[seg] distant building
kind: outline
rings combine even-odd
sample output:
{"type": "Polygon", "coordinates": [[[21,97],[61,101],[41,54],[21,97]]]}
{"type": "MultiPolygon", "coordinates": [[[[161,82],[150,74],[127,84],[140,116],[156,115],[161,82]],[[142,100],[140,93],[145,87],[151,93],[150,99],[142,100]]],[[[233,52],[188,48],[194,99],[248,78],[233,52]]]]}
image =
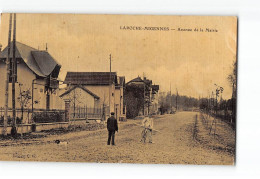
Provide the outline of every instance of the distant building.
{"type": "Polygon", "coordinates": [[[151,110],[152,114],[158,114],[159,112],[159,85],[152,85],[151,98],[151,110]]]}
{"type": "Polygon", "coordinates": [[[141,79],[141,77],[138,77],[126,83],[126,86],[124,95],[126,107],[127,115],[127,117],[132,118],[133,118],[139,115],[158,114],[158,97],[159,85],[154,85],[152,84],[152,80],[150,80],[145,77],[143,78],[145,79],[141,79]]]}
{"type": "MultiPolygon", "coordinates": [[[[16,41],[16,47],[15,51],[17,63],[15,74],[17,75],[15,87],[16,87],[16,108],[20,108],[19,100],[17,100],[20,94],[20,90],[23,91],[30,90],[31,95],[33,92],[34,109],[60,109],[62,101],[60,99],[58,94],[59,92],[58,86],[59,86],[58,78],[61,66],[47,51],[39,50],[16,41]]],[[[1,81],[0,90],[0,107],[4,107],[5,91],[6,68],[6,64],[5,62],[7,58],[8,49],[7,47],[2,51],[0,51],[0,83],[1,81]]],[[[9,102],[8,104],[11,108],[11,89],[11,78],[9,78],[9,102]]],[[[10,61],[12,61],[13,47],[12,42],[11,45],[10,61]]],[[[31,106],[31,99],[29,102],[30,104],[27,106],[31,106]]]]}
{"type": "Polygon", "coordinates": [[[103,72],[67,72],[67,74],[64,83],[67,84],[67,88],[68,90],[78,85],[80,85],[86,89],[93,93],[99,97],[99,105],[105,107],[106,118],[107,117],[109,116],[110,112],[115,112],[115,115],[117,119],[125,117],[123,101],[123,97],[125,81],[125,77],[118,77],[116,72],[103,72]]]}

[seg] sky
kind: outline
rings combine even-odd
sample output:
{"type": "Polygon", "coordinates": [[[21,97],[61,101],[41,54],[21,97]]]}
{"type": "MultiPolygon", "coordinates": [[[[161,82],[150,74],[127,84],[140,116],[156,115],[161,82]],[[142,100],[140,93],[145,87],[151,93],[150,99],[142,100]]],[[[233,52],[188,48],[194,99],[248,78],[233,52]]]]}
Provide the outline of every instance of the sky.
{"type": "MultiPolygon", "coordinates": [[[[179,94],[198,98],[207,96],[216,89],[215,84],[224,88],[222,95],[224,99],[229,99],[232,94],[232,89],[227,79],[228,75],[232,73],[233,67],[232,65],[236,59],[237,29],[237,17],[213,16],[175,16],[131,15],[98,15],[76,14],[17,14],[17,25],[16,39],[20,42],[40,50],[45,50],[46,42],[48,45],[48,51],[62,66],[59,78],[64,81],[67,71],[77,71],[84,72],[101,71],[99,72],[109,71],[109,55],[112,54],[112,71],[116,71],[119,76],[125,76],[127,82],[134,78],[145,76],[153,81],[154,84],[160,85],[160,91],[167,92],[171,89],[174,94],[178,88],[179,94]],[[130,30],[126,27],[138,27],[139,29],[130,30]],[[190,29],[193,31],[180,31],[179,29],[190,29]],[[161,27],[162,30],[155,29],[154,27],[161,27]],[[207,28],[214,31],[206,32],[207,28]],[[198,31],[194,31],[195,27],[198,31]]],[[[7,45],[8,33],[9,14],[1,14],[0,41],[4,49],[7,45]]]]}

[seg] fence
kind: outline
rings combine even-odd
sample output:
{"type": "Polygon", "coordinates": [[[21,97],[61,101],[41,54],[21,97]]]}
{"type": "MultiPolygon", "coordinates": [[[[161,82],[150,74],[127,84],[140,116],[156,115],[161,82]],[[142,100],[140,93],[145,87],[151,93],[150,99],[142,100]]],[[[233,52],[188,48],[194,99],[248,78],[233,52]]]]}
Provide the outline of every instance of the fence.
{"type": "MultiPolygon", "coordinates": [[[[30,109],[23,109],[17,108],[16,111],[16,118],[17,124],[23,124],[40,123],[59,122],[61,122],[65,120],[65,110],[54,110],[56,109],[51,110],[39,109],[34,109],[33,112],[33,117],[32,114],[32,110],[30,109]]],[[[0,107],[0,125],[3,125],[4,115],[4,108],[2,107],[0,107]]],[[[8,124],[10,125],[12,122],[12,108],[8,109],[8,124]]]]}
{"type": "MultiPolygon", "coordinates": [[[[65,119],[66,114],[65,110],[56,110],[34,109],[33,112],[33,116],[32,114],[32,110],[30,109],[24,109],[22,110],[17,108],[16,111],[16,117],[17,124],[25,124],[40,123],[44,123],[61,122],[68,121],[68,119],[65,119]]],[[[70,106],[69,109],[69,114],[68,116],[70,120],[77,119],[85,119],[104,120],[108,118],[109,116],[109,106],[104,106],[93,108],[78,106],[70,106]]],[[[0,125],[3,125],[4,117],[4,108],[0,106],[0,125]]],[[[8,109],[8,124],[11,125],[12,121],[12,108],[8,109]]]]}
{"type": "Polygon", "coordinates": [[[92,108],[79,106],[71,106],[70,109],[70,114],[69,118],[72,119],[98,119],[100,120],[105,118],[107,114],[107,112],[109,112],[107,107],[92,108]]]}
{"type": "MultiPolygon", "coordinates": [[[[27,109],[21,110],[23,109],[17,108],[16,111],[16,120],[18,124],[26,124],[31,123],[31,110],[27,109]]],[[[4,107],[0,107],[0,125],[3,125],[4,115],[4,107]]],[[[8,115],[7,113],[8,119],[8,124],[11,124],[12,118],[12,110],[10,107],[8,110],[8,115]]]]}

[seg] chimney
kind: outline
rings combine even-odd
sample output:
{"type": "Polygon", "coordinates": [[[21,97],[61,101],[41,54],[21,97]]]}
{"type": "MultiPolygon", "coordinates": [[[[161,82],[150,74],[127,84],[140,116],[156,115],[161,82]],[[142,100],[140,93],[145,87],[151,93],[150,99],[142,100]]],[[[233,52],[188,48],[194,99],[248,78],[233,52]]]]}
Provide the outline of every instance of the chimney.
{"type": "Polygon", "coordinates": [[[2,49],[2,44],[0,44],[0,53],[2,49]]]}

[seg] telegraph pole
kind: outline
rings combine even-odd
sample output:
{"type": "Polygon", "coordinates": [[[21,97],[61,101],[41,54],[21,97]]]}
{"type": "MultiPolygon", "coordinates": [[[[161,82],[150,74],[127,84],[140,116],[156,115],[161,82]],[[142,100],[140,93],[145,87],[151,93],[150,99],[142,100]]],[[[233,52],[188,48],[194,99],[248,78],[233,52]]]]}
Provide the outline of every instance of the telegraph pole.
{"type": "Polygon", "coordinates": [[[177,113],[178,105],[178,91],[176,87],[176,111],[177,113]]]}
{"type": "Polygon", "coordinates": [[[170,83],[170,113],[172,113],[172,101],[171,88],[171,81],[170,83]]]}
{"type": "Polygon", "coordinates": [[[9,64],[10,66],[10,54],[11,38],[12,21],[12,14],[10,13],[9,23],[9,27],[8,42],[8,50],[6,62],[6,77],[5,86],[6,84],[5,93],[5,103],[4,120],[4,129],[3,133],[6,137],[7,133],[7,129],[8,113],[8,99],[9,91],[8,93],[9,87],[9,83],[10,69],[9,64]]]}
{"type": "Polygon", "coordinates": [[[210,98],[210,92],[208,95],[208,116],[210,112],[211,103],[210,98]]]}
{"type": "Polygon", "coordinates": [[[110,61],[110,68],[109,81],[109,113],[111,113],[111,90],[112,92],[111,88],[112,84],[111,83],[111,53],[109,57],[110,61]]]}
{"type": "Polygon", "coordinates": [[[214,99],[214,92],[212,91],[211,99],[212,103],[212,113],[214,113],[215,100],[214,99]]]}
{"type": "Polygon", "coordinates": [[[144,90],[143,99],[144,97],[143,106],[143,115],[145,115],[145,80],[144,82],[145,75],[143,71],[143,80],[144,86],[144,90]]]}
{"type": "Polygon", "coordinates": [[[16,59],[15,55],[16,47],[16,13],[14,13],[14,18],[13,35],[13,49],[12,66],[12,111],[13,115],[12,128],[13,134],[16,135],[16,110],[15,95],[15,91],[16,75],[16,59]]]}
{"type": "Polygon", "coordinates": [[[217,96],[218,98],[218,89],[216,89],[216,95],[215,93],[216,98],[216,102],[215,109],[216,107],[215,112],[217,116],[218,101],[217,96]]]}

